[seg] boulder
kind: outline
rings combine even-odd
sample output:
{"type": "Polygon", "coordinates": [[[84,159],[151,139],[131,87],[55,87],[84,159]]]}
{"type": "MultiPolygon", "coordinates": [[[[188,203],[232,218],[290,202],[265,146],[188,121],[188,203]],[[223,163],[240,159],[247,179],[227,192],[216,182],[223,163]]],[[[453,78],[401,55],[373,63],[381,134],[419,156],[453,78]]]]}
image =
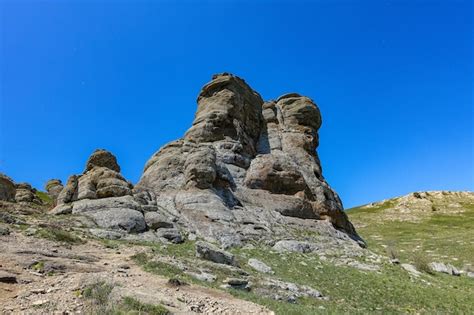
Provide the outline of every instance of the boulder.
{"type": "Polygon", "coordinates": [[[161,212],[156,211],[154,212],[145,212],[144,216],[146,224],[147,224],[148,228],[154,230],[164,228],[174,228],[173,224],[169,218],[161,212]]]}
{"type": "Polygon", "coordinates": [[[272,274],[274,273],[271,267],[270,267],[264,263],[259,260],[252,258],[248,260],[248,265],[257,271],[264,273],[272,274]]]}
{"type": "Polygon", "coordinates": [[[201,241],[196,242],[196,256],[202,259],[208,260],[216,263],[229,265],[233,266],[237,266],[237,263],[235,259],[234,255],[226,251],[220,249],[212,244],[201,241]]]}
{"type": "Polygon", "coordinates": [[[433,262],[429,264],[429,265],[432,270],[436,272],[443,273],[455,276],[460,276],[461,274],[461,272],[451,264],[446,264],[438,262],[433,262]]]}
{"type": "Polygon", "coordinates": [[[31,184],[25,183],[20,183],[16,185],[15,201],[18,202],[31,202],[39,204],[41,204],[41,200],[37,197],[36,193],[36,189],[32,188],[31,184]]]}
{"type": "Polygon", "coordinates": [[[315,250],[315,246],[316,245],[305,242],[294,240],[283,240],[276,242],[272,249],[279,252],[291,252],[306,253],[311,252],[315,250]]]}
{"type": "Polygon", "coordinates": [[[116,157],[111,153],[110,152],[103,149],[96,149],[89,158],[86,164],[85,173],[91,170],[95,167],[104,167],[112,170],[118,173],[120,172],[120,167],[117,162],[116,157]]]}

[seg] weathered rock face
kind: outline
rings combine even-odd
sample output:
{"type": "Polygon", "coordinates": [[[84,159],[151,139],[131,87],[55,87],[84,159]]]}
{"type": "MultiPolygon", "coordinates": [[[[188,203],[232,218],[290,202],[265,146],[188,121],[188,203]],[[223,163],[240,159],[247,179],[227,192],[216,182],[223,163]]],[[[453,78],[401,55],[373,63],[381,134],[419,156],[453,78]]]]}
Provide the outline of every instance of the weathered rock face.
{"type": "Polygon", "coordinates": [[[7,201],[15,201],[16,187],[12,179],[5,175],[0,173],[0,200],[7,201]]]}
{"type": "Polygon", "coordinates": [[[177,217],[179,225],[206,239],[229,245],[236,245],[243,241],[268,235],[283,235],[287,224],[305,224],[302,220],[330,220],[334,227],[344,231],[355,240],[359,238],[344,212],[340,199],[324,179],[316,149],[319,143],[318,130],[321,125],[321,117],[319,109],[311,99],[294,93],[285,95],[274,101],[266,102],[240,78],[224,73],[213,77],[212,81],[204,86],[198,97],[198,107],[193,124],[184,137],[161,148],[146,164],[143,175],[136,187],[135,191],[150,191],[155,194],[158,206],[177,217]]]}
{"type": "Polygon", "coordinates": [[[61,180],[57,179],[50,179],[45,185],[45,189],[53,201],[54,205],[55,203],[56,205],[57,199],[59,195],[63,189],[64,188],[62,184],[61,180]]]}
{"type": "Polygon", "coordinates": [[[41,204],[41,200],[36,196],[36,189],[32,188],[31,184],[25,183],[20,183],[16,185],[16,189],[15,200],[17,202],[31,202],[41,204]]]}
{"type": "Polygon", "coordinates": [[[136,199],[133,195],[133,185],[130,183],[119,173],[120,169],[115,157],[109,152],[101,149],[95,151],[88,160],[84,174],[70,176],[66,185],[57,196],[57,205],[51,212],[57,214],[72,213],[81,214],[93,219],[96,224],[104,228],[119,229],[134,233],[141,232],[146,230],[146,224],[142,211],[142,207],[149,210],[147,206],[151,205],[154,211],[152,199],[147,193],[138,194],[136,199]]]}

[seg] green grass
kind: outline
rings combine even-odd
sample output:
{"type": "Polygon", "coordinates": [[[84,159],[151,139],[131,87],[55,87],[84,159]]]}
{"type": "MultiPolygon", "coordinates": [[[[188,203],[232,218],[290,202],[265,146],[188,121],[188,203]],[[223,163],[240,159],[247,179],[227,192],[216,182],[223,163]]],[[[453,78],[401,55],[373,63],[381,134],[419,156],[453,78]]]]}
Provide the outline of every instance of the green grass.
{"type": "Polygon", "coordinates": [[[66,243],[71,244],[81,244],[85,242],[83,239],[75,235],[70,232],[58,229],[59,228],[50,227],[46,227],[48,228],[42,228],[35,234],[40,237],[58,242],[66,243]]]}
{"type": "MultiPolygon", "coordinates": [[[[277,253],[266,247],[257,247],[253,249],[236,249],[230,250],[240,259],[242,268],[251,275],[254,289],[258,288],[260,280],[264,277],[269,277],[312,287],[329,297],[328,301],[309,298],[299,298],[297,304],[292,304],[285,301],[277,301],[259,294],[254,290],[247,292],[239,290],[229,290],[229,292],[239,298],[245,299],[265,306],[279,314],[365,314],[369,313],[392,314],[406,313],[421,314],[447,314],[470,313],[474,312],[474,302],[471,298],[474,294],[474,280],[464,277],[454,277],[442,274],[432,275],[425,273],[418,279],[412,279],[409,274],[397,265],[383,264],[380,272],[365,272],[349,267],[337,266],[320,261],[317,254],[277,253]],[[275,273],[273,276],[263,275],[248,267],[245,262],[249,258],[256,258],[271,266],[275,273]]],[[[188,242],[180,245],[170,245],[166,247],[151,245],[154,254],[139,254],[132,258],[148,272],[172,278],[176,277],[190,283],[217,288],[226,277],[233,276],[230,271],[215,264],[210,266],[211,272],[217,276],[217,281],[213,283],[204,283],[188,276],[175,266],[154,260],[154,258],[169,255],[185,261],[196,259],[194,255],[194,243],[188,242]]]]}
{"type": "Polygon", "coordinates": [[[115,285],[104,281],[98,281],[86,287],[82,292],[82,296],[88,303],[88,309],[90,314],[105,315],[166,315],[171,314],[163,305],[154,305],[140,302],[140,301],[132,297],[124,297],[117,303],[111,300],[110,296],[115,285]]]}
{"type": "Polygon", "coordinates": [[[51,198],[47,193],[40,191],[36,191],[36,195],[43,203],[43,204],[51,206],[53,204],[53,200],[51,198]]]}
{"type": "Polygon", "coordinates": [[[379,208],[369,210],[362,208],[356,208],[348,210],[349,219],[356,225],[358,233],[366,240],[370,249],[384,255],[389,247],[394,248],[398,253],[402,261],[413,261],[416,255],[422,254],[432,261],[439,261],[452,264],[460,268],[466,265],[474,266],[474,234],[472,228],[474,224],[474,205],[463,205],[466,211],[454,214],[434,214],[418,222],[380,220],[378,212],[384,210],[379,208]]]}
{"type": "Polygon", "coordinates": [[[131,297],[124,297],[119,307],[118,314],[134,314],[147,315],[145,314],[152,315],[167,315],[172,313],[162,305],[155,305],[143,303],[131,297]]]}

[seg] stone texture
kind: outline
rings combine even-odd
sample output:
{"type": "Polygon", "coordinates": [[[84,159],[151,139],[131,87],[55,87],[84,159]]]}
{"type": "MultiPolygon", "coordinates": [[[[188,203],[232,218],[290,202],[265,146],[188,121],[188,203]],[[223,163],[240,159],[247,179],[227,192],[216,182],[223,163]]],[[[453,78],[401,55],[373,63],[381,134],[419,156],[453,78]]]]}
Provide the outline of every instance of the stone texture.
{"type": "Polygon", "coordinates": [[[55,205],[56,205],[57,200],[59,195],[63,189],[64,187],[60,179],[51,179],[47,181],[45,185],[45,189],[55,205]]]}
{"type": "Polygon", "coordinates": [[[248,265],[254,269],[260,272],[264,273],[273,274],[272,268],[267,265],[259,260],[252,258],[248,260],[248,265]]]}
{"type": "Polygon", "coordinates": [[[436,272],[443,273],[455,276],[459,276],[462,274],[461,273],[457,268],[450,264],[446,264],[438,262],[433,262],[429,264],[429,265],[432,270],[436,272]]]}
{"type": "Polygon", "coordinates": [[[315,249],[314,245],[309,243],[300,241],[292,240],[280,240],[282,241],[278,241],[273,247],[273,250],[280,252],[293,252],[306,253],[311,252],[315,249]]]}
{"type": "Polygon", "coordinates": [[[42,203],[40,199],[37,197],[36,193],[36,189],[32,188],[31,184],[25,183],[20,183],[16,185],[15,201],[18,202],[31,202],[35,203],[40,204],[42,203]]]}
{"type": "Polygon", "coordinates": [[[7,201],[15,201],[16,187],[12,179],[7,176],[4,174],[0,173],[0,200],[7,201]]]}
{"type": "Polygon", "coordinates": [[[203,259],[211,261],[216,263],[229,265],[233,266],[237,266],[234,255],[228,252],[224,251],[213,245],[209,243],[198,241],[196,244],[196,256],[203,259]]]}
{"type": "Polygon", "coordinates": [[[111,153],[103,149],[98,149],[93,152],[93,153],[89,158],[86,164],[86,166],[85,173],[91,170],[95,167],[104,167],[112,170],[118,173],[120,172],[120,167],[117,162],[116,157],[111,153]]]}
{"type": "Polygon", "coordinates": [[[318,131],[322,123],[321,114],[316,104],[309,98],[293,93],[282,96],[275,101],[266,102],[243,80],[226,72],[214,76],[211,82],[204,86],[197,99],[198,106],[193,124],[183,138],[166,145],[153,155],[145,165],[144,172],[135,190],[152,192],[156,197],[157,206],[180,219],[175,223],[184,229],[204,239],[220,243],[225,247],[238,246],[249,239],[262,239],[277,235],[288,236],[286,225],[307,229],[307,220],[329,220],[335,230],[341,230],[359,243],[364,244],[345,214],[339,197],[325,181],[316,150],[319,144],[318,131]]]}

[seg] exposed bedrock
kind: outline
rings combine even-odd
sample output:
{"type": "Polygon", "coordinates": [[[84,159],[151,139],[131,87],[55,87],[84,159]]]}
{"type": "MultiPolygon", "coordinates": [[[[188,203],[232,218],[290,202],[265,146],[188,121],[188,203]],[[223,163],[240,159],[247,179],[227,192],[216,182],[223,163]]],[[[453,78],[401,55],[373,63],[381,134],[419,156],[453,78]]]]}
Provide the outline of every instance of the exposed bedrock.
{"type": "Polygon", "coordinates": [[[211,82],[204,86],[197,99],[198,107],[193,124],[182,139],[167,144],[151,157],[145,166],[144,173],[134,190],[154,192],[158,206],[179,218],[178,223],[189,231],[209,240],[218,241],[223,244],[233,245],[249,239],[258,239],[270,234],[283,236],[287,224],[306,226],[305,220],[329,220],[334,227],[345,232],[354,239],[361,240],[344,212],[340,199],[324,179],[316,149],[319,143],[318,132],[322,122],[319,108],[310,98],[294,93],[283,95],[275,101],[264,102],[258,93],[251,89],[242,79],[227,73],[214,75],[211,82]]]}

